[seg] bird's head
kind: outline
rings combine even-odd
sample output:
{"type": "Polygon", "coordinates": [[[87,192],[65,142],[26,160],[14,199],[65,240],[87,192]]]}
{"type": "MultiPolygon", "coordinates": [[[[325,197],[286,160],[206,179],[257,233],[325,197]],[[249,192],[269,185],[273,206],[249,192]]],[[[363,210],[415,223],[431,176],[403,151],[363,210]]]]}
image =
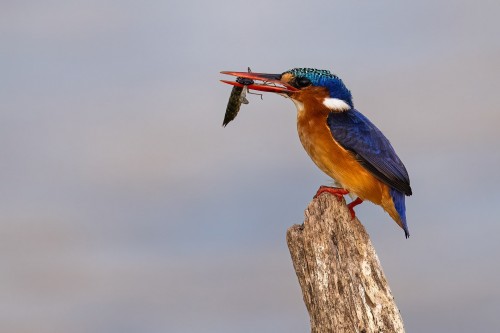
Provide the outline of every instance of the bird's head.
{"type": "MultiPolygon", "coordinates": [[[[353,108],[352,97],[350,92],[339,77],[331,73],[327,70],[321,70],[309,68],[295,68],[280,74],[254,73],[252,72],[221,72],[224,74],[232,75],[253,80],[253,84],[248,85],[248,89],[278,93],[292,99],[299,110],[306,104],[315,103],[330,110],[339,112],[348,110],[353,108]],[[255,82],[260,80],[260,83],[255,82]]],[[[243,86],[236,82],[222,80],[226,83],[243,86]]]]}

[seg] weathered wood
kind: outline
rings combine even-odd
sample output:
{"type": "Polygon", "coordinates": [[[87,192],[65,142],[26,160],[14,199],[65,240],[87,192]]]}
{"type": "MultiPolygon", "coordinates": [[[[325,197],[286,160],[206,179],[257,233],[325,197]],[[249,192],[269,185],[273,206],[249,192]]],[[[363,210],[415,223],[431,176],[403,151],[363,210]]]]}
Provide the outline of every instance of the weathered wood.
{"type": "Polygon", "coordinates": [[[287,230],[287,241],[293,263],[302,291],[304,301],[310,316],[311,333],[349,332],[380,333],[404,332],[403,322],[395,303],[374,248],[364,228],[357,219],[352,220],[344,200],[340,201],[333,195],[323,194],[311,202],[305,212],[305,220],[303,225],[294,225],[287,230]]]}

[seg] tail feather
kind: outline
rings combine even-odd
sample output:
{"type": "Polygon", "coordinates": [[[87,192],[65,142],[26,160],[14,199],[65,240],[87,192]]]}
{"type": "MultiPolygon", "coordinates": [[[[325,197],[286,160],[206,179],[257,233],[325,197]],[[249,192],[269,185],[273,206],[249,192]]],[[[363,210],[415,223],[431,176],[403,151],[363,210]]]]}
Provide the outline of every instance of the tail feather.
{"type": "Polygon", "coordinates": [[[399,215],[401,226],[403,229],[405,233],[405,237],[407,238],[410,236],[406,220],[405,195],[401,192],[395,189],[391,188],[390,190],[390,194],[392,198],[395,208],[399,215]]]}

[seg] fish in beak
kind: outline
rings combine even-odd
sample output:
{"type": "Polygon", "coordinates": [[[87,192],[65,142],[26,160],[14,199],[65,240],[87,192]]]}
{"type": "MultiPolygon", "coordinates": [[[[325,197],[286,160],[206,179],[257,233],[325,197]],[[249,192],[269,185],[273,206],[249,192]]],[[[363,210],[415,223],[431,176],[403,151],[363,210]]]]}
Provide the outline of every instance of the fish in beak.
{"type": "Polygon", "coordinates": [[[243,72],[223,71],[222,74],[236,76],[236,81],[221,80],[221,82],[229,84],[233,86],[226,110],[223,122],[223,127],[236,118],[242,104],[248,104],[248,100],[246,99],[246,95],[249,89],[258,91],[279,93],[280,94],[289,94],[299,90],[285,82],[281,81],[281,74],[253,73],[248,67],[248,72],[243,72]]]}

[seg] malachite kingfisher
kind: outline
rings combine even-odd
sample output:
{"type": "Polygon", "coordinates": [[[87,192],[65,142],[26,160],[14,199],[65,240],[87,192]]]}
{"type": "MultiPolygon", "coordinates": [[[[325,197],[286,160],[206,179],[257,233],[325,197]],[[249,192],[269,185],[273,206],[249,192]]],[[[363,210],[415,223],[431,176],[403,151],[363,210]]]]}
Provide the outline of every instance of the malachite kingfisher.
{"type": "MultiPolygon", "coordinates": [[[[309,68],[295,68],[280,74],[273,74],[225,71],[220,73],[253,80],[252,84],[245,86],[250,89],[277,93],[292,100],[297,108],[297,129],[300,140],[305,150],[316,165],[334,180],[336,187],[321,186],[315,196],[325,192],[333,194],[340,198],[345,194],[349,194],[356,199],[347,205],[354,219],[353,207],[367,200],[381,206],[404,231],[407,239],[409,234],[406,218],[405,197],[412,194],[408,172],[389,141],[377,127],[366,117],[354,108],[352,95],[341,79],[329,71],[309,68]]],[[[221,80],[234,86],[243,87],[240,82],[221,80]]]]}

